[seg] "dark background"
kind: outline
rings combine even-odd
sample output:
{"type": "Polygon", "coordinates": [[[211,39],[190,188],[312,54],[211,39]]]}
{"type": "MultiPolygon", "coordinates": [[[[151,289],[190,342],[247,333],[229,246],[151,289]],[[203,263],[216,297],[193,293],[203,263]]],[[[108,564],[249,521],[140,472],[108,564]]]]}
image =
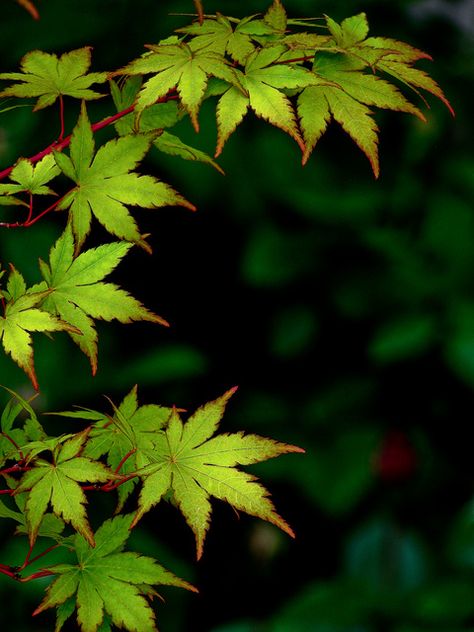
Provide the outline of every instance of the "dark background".
{"type": "MultiPolygon", "coordinates": [[[[200,588],[199,597],[174,589],[162,591],[167,603],[156,607],[163,632],[460,632],[474,629],[474,542],[472,492],[472,445],[468,437],[473,415],[474,361],[474,159],[472,147],[474,8],[470,1],[286,0],[287,10],[294,16],[329,14],[336,20],[366,10],[373,34],[399,38],[428,51],[436,60],[420,64],[440,82],[457,113],[454,121],[442,104],[431,98],[427,125],[404,114],[381,112],[376,115],[381,129],[381,178],[374,182],[367,160],[334,124],[302,170],[298,146],[281,132],[250,116],[226,146],[221,161],[226,177],[206,166],[152,153],[145,169],[172,184],[200,209],[196,214],[178,208],[135,212],[143,232],[152,232],[153,257],[135,250],[112,278],[173,324],[170,330],[143,323],[128,326],[99,323],[100,370],[92,379],[86,359],[65,336],[35,337],[36,365],[42,391],[36,402],[39,410],[62,410],[76,404],[107,409],[102,393],[118,401],[137,382],[142,403],[178,404],[190,410],[239,383],[221,428],[226,431],[244,429],[303,446],[307,455],[291,455],[251,468],[271,489],[277,508],[297,532],[296,542],[266,523],[235,513],[217,501],[203,559],[196,565],[192,533],[174,508],[161,503],[131,536],[130,547],[152,555],[200,588]]],[[[141,53],[143,44],[155,42],[187,19],[166,15],[171,11],[192,11],[191,1],[111,0],[71,2],[44,0],[38,3],[42,19],[37,23],[13,1],[1,0],[0,49],[3,71],[15,70],[22,55],[35,48],[59,53],[89,44],[94,47],[93,70],[113,70],[141,53]]],[[[55,108],[32,115],[30,108],[21,108],[0,116],[0,168],[47,145],[58,134],[55,108]]],[[[27,229],[0,231],[1,262],[13,262],[32,283],[38,279],[37,256],[44,257],[65,224],[60,214],[27,229]]],[[[30,619],[47,581],[14,586],[2,575],[0,621],[7,630],[52,630],[52,614],[30,619]]],[[[205,104],[200,117],[202,131],[197,138],[187,120],[176,129],[182,139],[212,153],[216,134],[211,102],[205,104]]],[[[205,9],[239,16],[265,10],[267,1],[206,0],[205,9]]],[[[26,395],[32,394],[23,373],[1,354],[0,382],[26,395]]],[[[14,564],[24,556],[24,542],[7,538],[11,525],[5,520],[0,561],[14,564]]],[[[96,525],[113,511],[112,499],[90,496],[92,519],[96,525]]],[[[108,99],[89,105],[92,121],[114,112],[108,99]]],[[[77,118],[78,104],[69,102],[68,130],[77,118]]],[[[61,433],[71,429],[63,425],[50,428],[61,433]]]]}

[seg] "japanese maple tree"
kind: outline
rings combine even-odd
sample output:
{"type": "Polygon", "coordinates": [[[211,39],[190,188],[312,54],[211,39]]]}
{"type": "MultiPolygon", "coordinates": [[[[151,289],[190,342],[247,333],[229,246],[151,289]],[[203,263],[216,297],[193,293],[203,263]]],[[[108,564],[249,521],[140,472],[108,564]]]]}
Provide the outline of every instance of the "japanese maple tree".
{"type": "MultiPolygon", "coordinates": [[[[313,20],[289,19],[281,1],[275,0],[265,13],[242,18],[205,14],[201,2],[195,2],[197,18],[167,38],[147,46],[145,52],[119,69],[91,73],[91,48],[87,46],[61,54],[33,50],[24,56],[18,72],[1,73],[0,80],[7,82],[0,96],[34,100],[33,112],[59,105],[59,135],[49,146],[1,171],[0,201],[14,217],[1,220],[3,228],[28,228],[54,211],[63,231],[48,253],[40,253],[38,280],[30,287],[12,262],[1,291],[0,338],[5,352],[22,368],[37,391],[40,387],[34,365],[33,346],[36,333],[66,332],[89,360],[94,375],[98,369],[98,338],[94,320],[143,321],[168,326],[166,321],[114,283],[105,281],[135,245],[150,253],[146,234],[142,234],[130,207],[153,209],[174,204],[194,209],[194,205],[157,176],[142,173],[141,163],[151,150],[219,166],[215,160],[244,118],[253,114],[288,134],[299,145],[304,165],[332,121],[341,126],[367,156],[375,176],[379,177],[378,128],[372,111],[373,107],[405,112],[425,120],[417,98],[421,89],[439,98],[452,110],[439,85],[415,63],[430,56],[407,44],[388,38],[369,36],[368,20],[363,12],[338,23],[326,15],[324,29],[312,30],[313,20]],[[191,146],[169,131],[185,116],[198,132],[200,107],[206,99],[216,101],[217,146],[214,158],[191,146]],[[87,102],[107,95],[106,84],[117,111],[101,121],[90,123],[87,102]],[[71,98],[80,100],[80,112],[73,130],[66,136],[64,108],[71,98]],[[98,223],[115,239],[88,249],[84,244],[98,223]],[[95,131],[115,126],[116,137],[97,147],[95,131]]],[[[25,560],[14,567],[0,563],[0,572],[22,583],[46,576],[54,578],[34,615],[57,608],[56,631],[77,609],[77,623],[84,632],[106,631],[116,627],[139,632],[157,629],[152,601],[158,585],[172,585],[195,591],[195,587],[164,569],[155,559],[124,550],[131,529],[165,498],[175,504],[194,533],[199,559],[211,521],[211,496],[273,524],[293,537],[293,530],[277,512],[266,490],[253,475],[238,468],[292,452],[304,452],[301,448],[245,432],[215,434],[235,387],[183,418],[184,410],[155,403],[139,404],[137,386],[105,411],[82,408],[55,414],[83,424],[79,430],[68,421],[63,435],[49,436],[29,401],[5,387],[10,397],[1,417],[0,464],[5,500],[0,502],[0,517],[16,523],[16,533],[27,537],[30,548],[25,560]],[[117,492],[117,513],[94,532],[87,516],[88,491],[117,492]],[[29,565],[53,549],[64,551],[64,561],[29,574],[29,565]],[[52,546],[33,556],[38,536],[51,539],[52,546]]],[[[34,3],[20,3],[33,15],[34,3]]]]}

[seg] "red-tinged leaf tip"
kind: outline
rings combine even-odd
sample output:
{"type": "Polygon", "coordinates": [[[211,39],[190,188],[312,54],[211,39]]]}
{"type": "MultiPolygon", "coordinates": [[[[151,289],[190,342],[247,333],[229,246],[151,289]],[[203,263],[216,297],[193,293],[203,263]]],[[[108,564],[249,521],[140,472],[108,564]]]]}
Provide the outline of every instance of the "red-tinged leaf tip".
{"type": "Polygon", "coordinates": [[[153,321],[151,322],[156,322],[154,323],[159,324],[166,327],[171,327],[170,323],[161,317],[160,316],[154,315],[153,321]]]}
{"type": "Polygon", "coordinates": [[[298,446],[293,445],[289,444],[285,444],[286,449],[287,453],[306,453],[306,451],[305,449],[298,446]]]}
{"type": "Polygon", "coordinates": [[[195,212],[198,210],[196,206],[186,200],[180,205],[182,206],[186,208],[187,208],[193,212],[195,212]]]}
{"type": "Polygon", "coordinates": [[[32,383],[33,387],[38,394],[39,390],[39,386],[38,382],[33,363],[33,359],[31,357],[31,362],[30,366],[27,367],[27,373],[32,383]]]}
{"type": "Polygon", "coordinates": [[[197,545],[196,552],[196,557],[197,561],[200,561],[201,557],[202,559],[203,551],[203,543],[201,542],[196,541],[196,547],[197,545]]]}
{"type": "Polygon", "coordinates": [[[190,116],[193,127],[196,133],[199,133],[200,131],[199,120],[198,122],[197,116],[193,113],[191,113],[190,116]]]}
{"type": "Polygon", "coordinates": [[[139,510],[138,509],[130,525],[129,530],[131,531],[136,525],[141,518],[143,514],[139,512],[141,511],[139,510]]]}

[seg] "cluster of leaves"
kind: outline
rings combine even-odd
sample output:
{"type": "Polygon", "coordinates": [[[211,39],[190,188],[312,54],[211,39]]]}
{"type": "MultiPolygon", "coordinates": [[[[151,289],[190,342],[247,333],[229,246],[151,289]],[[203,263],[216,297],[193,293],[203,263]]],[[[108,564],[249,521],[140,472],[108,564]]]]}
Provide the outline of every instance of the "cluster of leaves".
{"type": "MultiPolygon", "coordinates": [[[[38,390],[38,381],[35,373],[31,332],[66,331],[89,359],[94,374],[97,369],[97,334],[93,319],[116,320],[125,323],[141,320],[167,325],[166,321],[147,309],[142,304],[116,285],[103,282],[104,278],[113,271],[132,246],[129,242],[119,241],[101,245],[74,256],[75,245],[70,224],[50,250],[49,263],[40,260],[40,269],[44,280],[28,288],[23,277],[12,265],[5,288],[0,293],[4,306],[4,315],[0,317],[0,335],[4,349],[29,376],[34,387],[38,390]]],[[[40,162],[34,171],[40,167],[40,162]]]]}
{"type": "MultiPolygon", "coordinates": [[[[29,402],[14,393],[1,416],[0,473],[8,485],[2,492],[16,503],[16,509],[0,500],[0,517],[18,522],[17,533],[28,535],[31,553],[39,535],[54,540],[57,546],[74,553],[77,561],[46,567],[31,577],[19,575],[21,581],[44,575],[57,575],[36,613],[58,605],[57,631],[78,606],[78,623],[84,631],[110,630],[110,623],[129,630],[154,629],[154,614],[145,598],[156,596],[153,585],[168,584],[195,590],[191,585],[165,570],[154,560],[132,553],[123,553],[123,548],[131,530],[143,515],[165,498],[177,506],[195,534],[198,559],[202,554],[204,540],[210,524],[211,509],[210,496],[221,499],[235,508],[273,523],[293,536],[291,528],[277,513],[265,489],[252,475],[238,470],[235,466],[255,463],[290,452],[303,452],[300,448],[254,435],[240,433],[215,435],[228,401],[236,389],[231,389],[219,398],[200,407],[184,423],[177,409],[155,405],[139,405],[136,386],[110,414],[84,409],[55,414],[89,422],[88,426],[80,432],[52,437],[47,435],[29,402]],[[118,512],[123,511],[125,503],[137,482],[140,487],[137,511],[108,520],[93,534],[86,512],[86,490],[118,491],[118,512]],[[70,524],[77,534],[65,535],[65,526],[70,524]]],[[[28,557],[20,571],[29,565],[28,557]]]]}
{"type": "MultiPolygon", "coordinates": [[[[432,93],[451,108],[438,84],[414,64],[430,56],[406,44],[387,38],[369,37],[365,13],[337,22],[326,16],[321,32],[315,32],[315,20],[290,20],[280,0],[275,0],[266,13],[240,19],[219,14],[205,16],[201,1],[195,0],[198,20],[153,45],[141,56],[115,72],[90,72],[91,48],[83,47],[60,56],[35,50],[24,56],[19,72],[1,73],[0,79],[11,83],[0,92],[1,97],[35,99],[34,112],[58,103],[60,119],[60,136],[45,149],[0,172],[0,203],[28,215],[23,221],[3,222],[4,227],[30,227],[51,211],[67,211],[67,225],[49,252],[49,261],[38,262],[42,280],[30,286],[12,264],[0,294],[4,312],[0,317],[0,339],[5,350],[39,388],[33,358],[32,333],[66,332],[89,359],[93,373],[97,371],[98,340],[94,319],[167,323],[118,286],[104,281],[135,244],[150,253],[150,248],[129,207],[194,206],[166,183],[136,171],[151,148],[189,160],[199,160],[220,169],[214,159],[168,131],[187,116],[199,132],[199,111],[205,99],[216,98],[217,140],[215,159],[249,112],[286,132],[299,146],[305,164],[331,120],[337,121],[367,156],[378,177],[378,130],[370,107],[409,112],[424,121],[424,114],[399,90],[399,85],[432,93]],[[117,113],[91,124],[85,103],[105,96],[93,87],[108,82],[117,113]],[[64,98],[80,99],[80,114],[71,135],[64,136],[64,98]],[[84,250],[94,219],[117,240],[84,250]],[[95,132],[114,125],[117,137],[96,148],[95,132]],[[38,210],[36,205],[49,196],[53,201],[38,210]]],[[[292,536],[292,529],[276,511],[267,492],[253,476],[236,468],[302,449],[265,438],[242,433],[214,435],[234,389],[200,408],[184,422],[178,409],[152,405],[139,406],[135,387],[110,414],[83,408],[56,414],[88,423],[82,431],[48,437],[29,402],[14,394],[1,416],[0,465],[6,501],[0,503],[0,517],[17,522],[17,533],[28,536],[30,550],[22,566],[0,565],[0,572],[21,582],[45,576],[55,577],[36,613],[57,606],[57,631],[76,610],[79,625],[84,632],[111,630],[112,625],[134,631],[157,629],[150,601],[157,595],[154,586],[166,584],[196,589],[167,571],[153,559],[123,550],[131,529],[162,499],[175,504],[194,533],[199,559],[211,519],[211,496],[229,503],[232,507],[271,522],[292,536]],[[118,492],[117,516],[93,530],[88,517],[86,491],[118,492]],[[31,558],[38,536],[53,539],[52,548],[62,549],[65,561],[26,575],[27,567],[46,552],[31,558]],[[133,512],[123,515],[126,504],[136,502],[133,512]]],[[[31,12],[33,3],[19,2],[31,12]]]]}
{"type": "Polygon", "coordinates": [[[91,47],[80,48],[60,56],[35,50],[24,56],[20,72],[0,73],[0,79],[14,82],[0,92],[1,97],[36,98],[35,111],[59,102],[61,131],[58,140],[31,159],[20,158],[14,166],[0,173],[0,179],[9,176],[10,182],[0,184],[0,204],[28,208],[26,221],[2,224],[9,226],[30,226],[51,211],[68,210],[68,227],[51,252],[50,265],[39,263],[45,281],[28,289],[20,273],[12,269],[6,289],[1,291],[5,314],[0,319],[0,335],[4,348],[38,387],[34,370],[31,331],[67,331],[89,359],[94,373],[97,366],[97,335],[91,318],[164,322],[113,284],[101,283],[134,243],[149,251],[149,246],[129,210],[130,205],[148,208],[179,205],[194,209],[178,192],[152,175],[139,175],[135,170],[153,146],[162,152],[204,162],[220,168],[208,154],[184,144],[179,137],[167,131],[187,115],[198,132],[200,106],[208,97],[217,97],[216,113],[218,134],[216,157],[249,110],[291,136],[299,144],[305,163],[332,119],[338,122],[368,156],[376,177],[379,172],[377,127],[369,107],[386,108],[410,113],[424,120],[422,112],[399,91],[392,79],[417,91],[423,89],[439,97],[450,107],[440,87],[423,71],[414,67],[414,63],[430,56],[406,44],[391,39],[368,36],[368,23],[364,13],[346,19],[340,24],[326,16],[324,33],[314,32],[314,20],[289,20],[281,1],[275,0],[263,16],[254,15],[241,19],[221,15],[203,16],[201,3],[197,3],[199,21],[178,29],[177,34],[159,42],[138,58],[114,73],[90,72],[91,47]],[[104,96],[90,87],[108,80],[118,113],[91,126],[84,103],[104,96]],[[122,241],[80,253],[94,218],[111,234],[122,241]],[[82,100],[78,121],[71,135],[64,138],[64,96],[82,100]],[[118,137],[95,149],[94,131],[114,123],[118,137]],[[59,198],[49,185],[62,175],[75,185],[59,198]],[[54,196],[54,202],[35,214],[34,201],[45,196],[54,196]]]}

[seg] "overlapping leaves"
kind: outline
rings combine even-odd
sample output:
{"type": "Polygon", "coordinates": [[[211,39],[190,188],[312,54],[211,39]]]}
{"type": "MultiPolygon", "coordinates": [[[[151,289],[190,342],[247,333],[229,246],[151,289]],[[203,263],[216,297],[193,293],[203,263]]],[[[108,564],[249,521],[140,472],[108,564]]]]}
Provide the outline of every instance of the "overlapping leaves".
{"type": "Polygon", "coordinates": [[[4,313],[0,318],[0,339],[5,350],[20,367],[27,373],[36,389],[38,384],[34,366],[31,332],[45,332],[66,331],[89,359],[93,374],[97,369],[97,334],[93,319],[129,323],[136,321],[147,321],[164,325],[169,325],[164,319],[150,311],[128,293],[115,284],[102,281],[112,272],[133,245],[125,241],[106,244],[85,251],[74,258],[75,244],[70,224],[50,250],[49,264],[40,259],[40,267],[44,280],[28,289],[21,273],[12,267],[5,290],[0,291],[4,301],[4,313]]]}
{"type": "Polygon", "coordinates": [[[409,112],[424,121],[424,116],[416,105],[410,102],[393,83],[393,79],[419,93],[420,89],[428,91],[440,99],[452,110],[440,87],[425,71],[414,67],[415,62],[430,56],[402,42],[387,38],[368,37],[369,28],[366,16],[362,13],[343,20],[340,24],[326,16],[327,35],[311,32],[289,32],[288,27],[309,26],[311,21],[288,20],[281,0],[275,0],[262,19],[252,16],[240,20],[218,14],[177,30],[185,39],[150,47],[153,52],[144,55],[121,70],[126,74],[158,73],[145,83],[136,100],[137,110],[151,106],[175,87],[196,128],[198,111],[204,97],[208,71],[203,66],[198,73],[199,60],[212,58],[219,67],[227,63],[233,66],[233,78],[217,72],[213,74],[224,81],[217,107],[218,138],[216,156],[220,154],[225,143],[250,109],[259,117],[282,129],[297,141],[303,153],[303,163],[307,162],[316,144],[332,120],[338,123],[368,157],[375,175],[379,174],[378,149],[378,129],[371,107],[409,112]]]}
{"type": "Polygon", "coordinates": [[[41,291],[27,293],[27,287],[22,275],[13,267],[10,273],[6,290],[0,292],[4,300],[4,313],[0,317],[0,339],[6,352],[29,376],[35,389],[38,390],[38,383],[35,371],[31,332],[44,332],[67,331],[72,334],[82,333],[71,323],[64,321],[40,307],[50,292],[49,288],[41,291]]]}
{"type": "MultiPolygon", "coordinates": [[[[114,408],[111,415],[88,409],[60,413],[56,413],[62,416],[94,422],[83,454],[91,458],[96,459],[106,456],[108,465],[114,470],[119,470],[121,474],[126,476],[150,463],[153,458],[156,435],[163,429],[170,417],[172,409],[154,404],[138,406],[137,387],[135,386],[125,397],[119,406],[114,408]]],[[[118,511],[122,508],[125,501],[135,486],[137,479],[133,478],[117,487],[119,502],[118,511]]]]}
{"type": "Polygon", "coordinates": [[[322,52],[315,56],[313,72],[323,80],[322,85],[308,87],[298,96],[298,113],[306,146],[303,155],[303,164],[307,161],[317,142],[326,130],[330,121],[334,119],[352,138],[369,159],[375,176],[379,176],[378,143],[378,127],[372,115],[371,106],[407,112],[425,121],[424,115],[392,84],[373,71],[379,70],[391,75],[410,86],[427,90],[439,98],[451,108],[439,86],[423,71],[413,68],[413,63],[422,58],[430,58],[425,53],[395,40],[367,37],[369,30],[366,15],[362,14],[345,19],[340,25],[327,16],[326,22],[334,41],[334,53],[322,52]]]}
{"type": "Polygon", "coordinates": [[[198,116],[199,107],[203,99],[210,76],[217,77],[231,84],[239,84],[233,69],[222,56],[205,48],[196,50],[184,43],[174,43],[172,44],[149,45],[150,51],[137,60],[133,61],[116,74],[141,75],[154,73],[153,77],[145,82],[137,97],[136,104],[136,110],[140,111],[153,104],[176,87],[182,103],[190,116],[196,131],[199,130],[198,116]]]}
{"type": "MultiPolygon", "coordinates": [[[[52,456],[52,461],[40,458],[36,458],[32,467],[24,475],[15,491],[16,494],[27,492],[26,511],[26,518],[31,546],[35,542],[41,522],[48,506],[50,503],[54,514],[70,524],[94,547],[94,537],[88,521],[85,508],[86,500],[85,494],[79,483],[90,482],[105,482],[111,479],[114,475],[101,463],[79,455],[87,438],[88,429],[51,448],[52,456]]],[[[41,451],[48,450],[48,444],[38,446],[41,451]]]]}

